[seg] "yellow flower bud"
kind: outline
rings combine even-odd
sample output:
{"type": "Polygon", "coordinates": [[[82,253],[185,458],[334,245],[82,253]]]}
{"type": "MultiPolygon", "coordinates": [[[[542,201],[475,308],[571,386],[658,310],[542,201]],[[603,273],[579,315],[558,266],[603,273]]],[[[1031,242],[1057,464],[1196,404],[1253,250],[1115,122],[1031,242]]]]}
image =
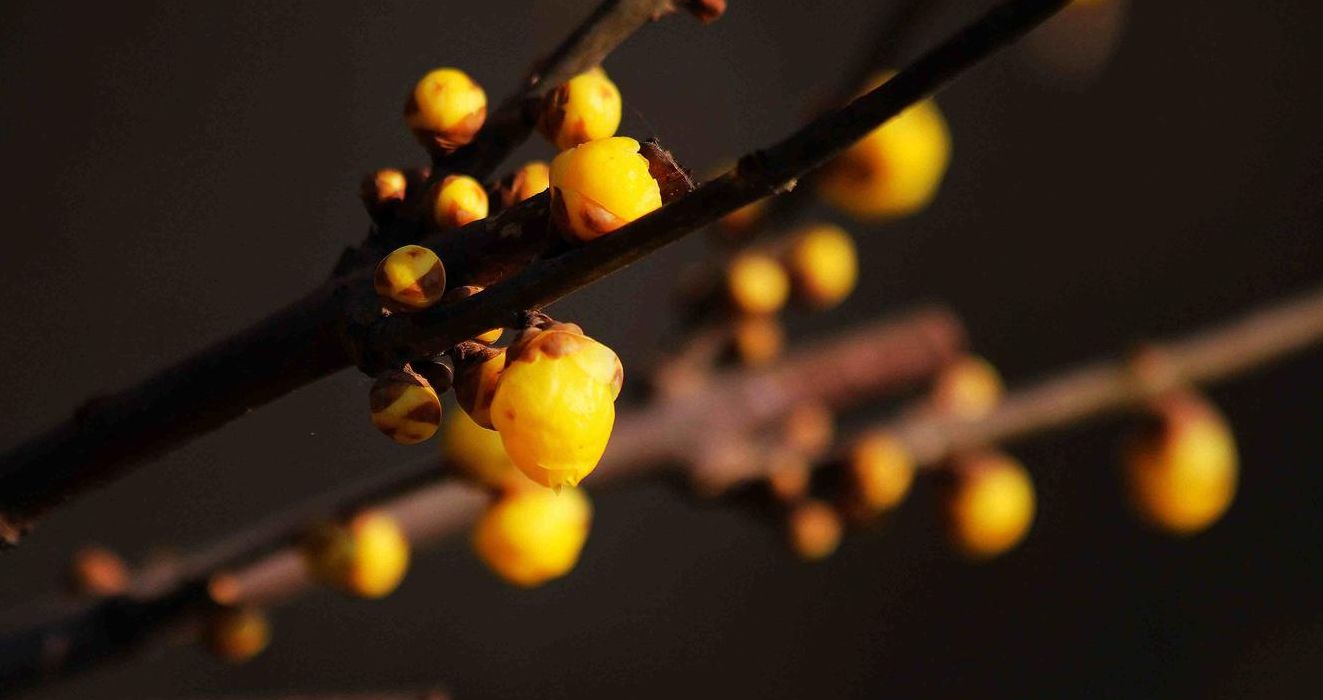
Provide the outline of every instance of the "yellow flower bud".
{"type": "Polygon", "coordinates": [[[840,227],[828,224],[822,224],[809,227],[797,233],[784,259],[798,297],[812,306],[823,308],[837,305],[852,292],[857,282],[858,268],[857,254],[852,238],[840,227]]]}
{"type": "Polygon", "coordinates": [[[543,111],[539,119],[538,128],[557,149],[566,150],[587,142],[610,137],[615,134],[621,120],[622,102],[619,90],[599,66],[571,79],[549,94],[545,99],[543,111]]]}
{"type": "Polygon", "coordinates": [[[788,519],[788,532],[790,548],[801,558],[807,561],[815,561],[823,559],[835,552],[838,547],[842,536],[843,526],[839,514],[830,506],[820,501],[810,500],[795,507],[791,512],[788,519]]]}
{"type": "Polygon", "coordinates": [[[938,374],[931,396],[931,403],[934,410],[943,415],[969,420],[981,418],[990,413],[1000,401],[1004,393],[1004,385],[995,367],[981,357],[966,355],[947,366],[938,374]]]}
{"type": "Polygon", "coordinates": [[[527,489],[507,492],[490,505],[477,524],[472,539],[474,550],[487,566],[510,583],[525,587],[534,587],[566,574],[576,565],[588,535],[593,509],[587,497],[579,489],[567,488],[558,493],[540,489],[527,489]]]}
{"type": "Polygon", "coordinates": [[[609,233],[661,207],[662,203],[660,187],[650,173],[648,160],[639,153],[640,144],[632,138],[614,137],[589,142],[561,153],[551,162],[550,175],[553,218],[564,234],[580,241],[588,241],[609,233]]]}
{"type": "MultiPolygon", "coordinates": [[[[873,131],[828,165],[820,182],[820,194],[833,205],[860,219],[884,219],[910,215],[926,207],[935,196],[949,164],[951,144],[948,128],[935,102],[929,99],[915,104],[873,131]]],[[[878,86],[889,79],[889,75],[875,81],[878,86]]]]}
{"type": "Polygon", "coordinates": [[[433,222],[439,230],[458,228],[487,217],[489,210],[489,199],[485,188],[474,178],[464,175],[449,175],[434,186],[431,193],[433,222]]]}
{"type": "Polygon", "coordinates": [[[783,350],[785,342],[784,333],[780,324],[774,317],[764,316],[745,316],[734,320],[733,335],[733,348],[740,361],[752,367],[764,366],[778,358],[783,350]]]}
{"type": "Polygon", "coordinates": [[[469,143],[481,128],[486,118],[487,100],[485,93],[467,74],[455,68],[441,68],[428,73],[417,83],[406,104],[405,111],[406,123],[423,145],[435,153],[446,153],[469,143]]]}
{"type": "Polygon", "coordinates": [[[476,483],[491,488],[500,488],[519,483],[530,483],[514,465],[506,452],[500,436],[496,431],[479,426],[463,411],[451,413],[446,422],[442,449],[446,464],[453,467],[476,483]]]}
{"type": "Polygon", "coordinates": [[[532,480],[550,488],[576,485],[596,467],[611,435],[615,416],[614,403],[623,382],[623,368],[615,352],[571,327],[556,325],[543,330],[527,330],[509,350],[510,357],[498,383],[491,409],[491,419],[515,465],[532,480]]]}
{"type": "Polygon", "coordinates": [[[73,592],[77,595],[91,597],[108,597],[122,594],[128,589],[130,577],[128,568],[122,559],[111,550],[99,547],[87,547],[76,552],[70,565],[68,573],[68,579],[73,592]]]}
{"type": "Polygon", "coordinates": [[[440,425],[442,410],[439,398],[429,383],[418,374],[407,370],[391,370],[379,375],[369,393],[372,422],[383,433],[398,443],[407,445],[422,442],[432,437],[440,425]]]}
{"type": "Polygon", "coordinates": [[[550,167],[543,161],[530,161],[509,176],[502,182],[501,191],[502,205],[507,208],[532,197],[548,189],[550,182],[550,167]]]}
{"type": "Polygon", "coordinates": [[[397,249],[384,257],[377,267],[374,276],[374,288],[379,297],[393,308],[405,311],[428,308],[438,302],[444,294],[446,281],[445,268],[438,256],[428,248],[410,244],[397,249]]]}
{"type": "Polygon", "coordinates": [[[1016,546],[1028,532],[1035,516],[1035,494],[1029,474],[1016,460],[1002,454],[988,454],[967,459],[957,464],[953,472],[954,479],[946,500],[948,531],[954,544],[968,556],[980,559],[994,557],[1016,546]]]}
{"type": "Polygon", "coordinates": [[[456,360],[454,388],[456,398],[461,407],[478,426],[488,429],[493,429],[491,410],[498,381],[506,365],[507,352],[503,350],[495,350],[483,355],[456,360]]]}
{"type": "Polygon", "coordinates": [[[1224,514],[1233,501],[1238,485],[1238,456],[1234,438],[1226,420],[1215,407],[1197,395],[1185,393],[1165,397],[1154,404],[1151,427],[1136,438],[1127,450],[1126,473],[1128,489],[1134,506],[1152,524],[1177,534],[1191,534],[1206,529],[1224,514]]]}
{"type": "Polygon", "coordinates": [[[392,212],[403,203],[407,195],[408,179],[402,171],[395,169],[381,169],[365,178],[361,185],[360,196],[369,214],[375,217],[392,212]]]}
{"type": "Polygon", "coordinates": [[[752,315],[765,315],[777,312],[784,306],[789,296],[790,284],[786,271],[776,259],[762,253],[747,252],[739,255],[731,261],[726,270],[726,288],[731,303],[739,312],[752,315]]]}
{"type": "Polygon", "coordinates": [[[900,441],[894,437],[883,433],[874,433],[861,438],[851,447],[846,466],[853,489],[852,494],[858,504],[867,515],[878,514],[895,507],[907,496],[914,478],[915,466],[913,458],[900,441]]]}
{"type": "Polygon", "coordinates": [[[812,473],[807,459],[795,452],[783,451],[773,455],[767,474],[767,484],[772,495],[781,502],[790,503],[800,500],[808,494],[812,473]]]}
{"type": "Polygon", "coordinates": [[[394,591],[406,573],[410,557],[410,548],[408,540],[393,517],[383,511],[368,511],[355,516],[346,523],[325,523],[313,529],[304,542],[303,552],[310,574],[316,579],[352,595],[367,598],[381,598],[394,591]]]}
{"type": "Polygon", "coordinates": [[[209,650],[220,659],[233,664],[243,663],[258,655],[268,646],[270,639],[270,624],[265,615],[259,611],[252,609],[222,609],[212,615],[204,630],[204,640],[209,650]]]}

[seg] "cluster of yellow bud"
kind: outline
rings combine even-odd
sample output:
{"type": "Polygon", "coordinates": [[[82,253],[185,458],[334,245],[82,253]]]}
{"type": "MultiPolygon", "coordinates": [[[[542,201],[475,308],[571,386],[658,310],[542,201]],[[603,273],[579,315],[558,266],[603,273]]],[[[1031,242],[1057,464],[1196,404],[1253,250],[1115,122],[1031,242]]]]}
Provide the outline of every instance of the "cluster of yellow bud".
{"type": "Polygon", "coordinates": [[[1143,517],[1155,526],[1177,534],[1191,534],[1207,528],[1219,519],[1231,505],[1237,488],[1239,467],[1235,440],[1225,419],[1211,403],[1193,393],[1178,392],[1155,401],[1151,409],[1151,425],[1132,441],[1127,452],[1125,475],[1132,502],[1143,517]]]}
{"type": "MultiPolygon", "coordinates": [[[[826,200],[853,216],[863,219],[895,218],[913,214],[927,206],[936,195],[950,159],[950,136],[947,125],[934,101],[930,99],[916,103],[857,142],[826,168],[820,181],[819,191],[826,200]]],[[[886,75],[873,81],[873,87],[880,85],[892,76],[886,75]]]]}
{"type": "Polygon", "coordinates": [[[1032,482],[1028,473],[1020,463],[1006,455],[995,453],[986,453],[959,459],[952,465],[951,478],[945,501],[948,531],[954,546],[972,558],[985,559],[1004,553],[1019,543],[1027,534],[1034,519],[1036,498],[1032,482]]]}
{"type": "Polygon", "coordinates": [[[489,506],[479,520],[473,533],[472,542],[474,550],[491,569],[507,581],[523,587],[533,587],[564,575],[576,565],[587,538],[591,522],[592,510],[589,500],[578,488],[566,488],[557,493],[541,488],[523,488],[506,490],[489,506]]]}
{"type": "Polygon", "coordinates": [[[406,573],[410,557],[409,541],[392,515],[379,511],[366,511],[343,523],[325,523],[314,528],[307,536],[303,545],[305,562],[313,578],[355,596],[367,598],[381,598],[394,591],[406,573]]]}

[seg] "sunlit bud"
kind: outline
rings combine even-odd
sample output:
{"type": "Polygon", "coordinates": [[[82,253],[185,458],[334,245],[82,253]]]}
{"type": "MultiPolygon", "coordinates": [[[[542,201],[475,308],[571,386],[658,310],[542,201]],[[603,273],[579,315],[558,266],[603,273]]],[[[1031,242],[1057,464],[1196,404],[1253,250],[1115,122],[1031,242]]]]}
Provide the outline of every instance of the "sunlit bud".
{"type": "Polygon", "coordinates": [[[939,374],[935,381],[931,396],[931,404],[934,410],[942,415],[971,420],[981,418],[991,412],[1000,401],[1004,393],[1004,385],[995,367],[981,357],[967,355],[946,366],[939,374]]]}
{"type": "Polygon", "coordinates": [[[530,161],[502,181],[500,188],[502,207],[509,207],[532,197],[548,189],[550,181],[550,167],[543,161],[530,161]]]}
{"type": "Polygon", "coordinates": [[[840,227],[828,224],[820,224],[805,228],[796,234],[784,258],[785,265],[790,274],[796,294],[802,301],[812,306],[823,308],[837,305],[852,292],[857,282],[858,270],[857,254],[852,238],[840,227]]]}
{"type": "Polygon", "coordinates": [[[406,123],[421,143],[435,154],[444,154],[470,142],[481,128],[486,118],[487,100],[484,91],[465,72],[452,68],[441,68],[428,73],[417,83],[405,106],[406,123]]]}
{"type": "Polygon", "coordinates": [[[372,422],[381,432],[400,444],[416,444],[432,437],[440,425],[442,410],[438,395],[428,382],[415,372],[406,369],[384,371],[374,382],[369,393],[372,422]]]}
{"type": "Polygon", "coordinates": [[[503,488],[512,484],[531,484],[523,474],[516,468],[506,452],[500,436],[496,431],[479,426],[463,410],[450,413],[446,421],[442,449],[446,465],[452,467],[476,483],[492,488],[503,488]]]}
{"type": "Polygon", "coordinates": [[[368,511],[357,515],[345,523],[325,523],[313,529],[303,542],[303,552],[309,571],[315,579],[355,596],[367,598],[381,598],[394,591],[406,573],[410,557],[409,543],[396,520],[383,511],[368,511]]]}
{"type": "Polygon", "coordinates": [[[374,288],[378,296],[395,310],[409,311],[427,308],[438,302],[445,292],[446,274],[444,266],[437,255],[428,248],[411,244],[399,248],[385,256],[377,266],[374,276],[374,288]]]}
{"type": "Polygon", "coordinates": [[[396,169],[382,169],[366,177],[361,184],[360,196],[369,214],[375,219],[393,214],[405,200],[408,186],[408,180],[404,172],[396,169]]]}
{"type": "Polygon", "coordinates": [[[1176,534],[1191,534],[1207,528],[1224,514],[1234,499],[1238,481],[1238,456],[1234,438],[1226,420],[1214,406],[1196,394],[1185,392],[1170,395],[1154,402],[1147,427],[1131,441],[1127,453],[1125,474],[1131,499],[1139,513],[1154,525],[1176,534]]]}
{"type": "Polygon", "coordinates": [[[758,252],[745,252],[735,257],[729,264],[726,271],[726,287],[728,296],[734,308],[741,313],[752,315],[765,315],[777,312],[784,306],[789,295],[790,285],[786,271],[775,258],[758,252]]]}
{"type": "Polygon", "coordinates": [[[259,654],[268,646],[271,632],[269,621],[263,613],[254,609],[233,609],[225,608],[217,611],[211,615],[203,633],[206,646],[215,655],[226,662],[237,664],[245,662],[259,654]]]}
{"type": "Polygon", "coordinates": [[[538,124],[539,131],[558,149],[566,150],[584,143],[613,136],[621,121],[622,102],[619,90],[599,66],[568,80],[546,96],[538,124]]]}
{"type": "Polygon", "coordinates": [[[610,438],[615,416],[614,403],[623,382],[623,368],[614,351],[585,335],[571,324],[556,324],[540,330],[527,329],[508,350],[509,358],[499,380],[491,408],[491,419],[515,465],[534,481],[548,487],[575,486],[596,467],[610,438]]]}
{"type": "Polygon", "coordinates": [[[815,561],[823,559],[835,552],[839,545],[842,535],[843,525],[840,515],[830,506],[820,501],[810,500],[800,504],[791,511],[788,518],[788,537],[791,548],[797,556],[807,561],[815,561]]]}
{"type": "Polygon", "coordinates": [[[122,559],[112,551],[101,547],[87,547],[76,552],[70,564],[68,572],[68,580],[73,593],[77,595],[91,597],[108,597],[122,594],[127,590],[129,583],[129,573],[128,568],[122,559]]]}
{"type": "Polygon", "coordinates": [[[649,161],[639,153],[640,144],[632,138],[614,137],[589,142],[561,153],[552,161],[550,172],[552,216],[563,234],[580,241],[588,241],[616,230],[630,222],[662,206],[660,186],[650,173],[649,161]]]}
{"type": "Polygon", "coordinates": [[[485,188],[474,178],[464,175],[449,175],[434,186],[431,192],[432,219],[437,228],[444,229],[458,228],[487,217],[489,210],[489,199],[485,188]]]}
{"type": "Polygon", "coordinates": [[[785,337],[781,324],[772,316],[742,316],[732,321],[732,343],[735,354],[742,363],[752,367],[764,366],[778,358],[781,354],[785,344],[785,337]]]}
{"type": "MultiPolygon", "coordinates": [[[[935,102],[929,98],[915,104],[873,131],[824,168],[819,191],[825,199],[855,217],[865,219],[881,219],[910,215],[926,207],[935,196],[947,168],[951,147],[948,128],[935,102]]],[[[888,79],[889,74],[874,81],[874,86],[880,85],[888,79]]]]}
{"type": "Polygon", "coordinates": [[[512,584],[525,587],[534,587],[567,574],[577,563],[590,529],[592,508],[587,496],[578,489],[566,488],[557,493],[543,489],[527,489],[505,492],[491,504],[476,525],[472,541],[475,552],[493,571],[512,584]]]}
{"type": "Polygon", "coordinates": [[[905,498],[911,488],[915,471],[914,460],[902,443],[893,436],[882,433],[873,433],[862,437],[853,444],[849,452],[846,465],[854,499],[866,514],[877,514],[894,508],[905,498]]]}
{"type": "Polygon", "coordinates": [[[476,424],[483,428],[492,429],[491,408],[499,378],[506,366],[506,350],[487,349],[456,357],[454,390],[457,401],[461,407],[476,424]]]}
{"type": "Polygon", "coordinates": [[[952,478],[946,498],[948,532],[955,546],[970,557],[981,559],[994,557],[1016,546],[1028,533],[1035,514],[1035,493],[1029,474],[1016,460],[1001,454],[984,454],[959,460],[952,468],[952,478]]]}

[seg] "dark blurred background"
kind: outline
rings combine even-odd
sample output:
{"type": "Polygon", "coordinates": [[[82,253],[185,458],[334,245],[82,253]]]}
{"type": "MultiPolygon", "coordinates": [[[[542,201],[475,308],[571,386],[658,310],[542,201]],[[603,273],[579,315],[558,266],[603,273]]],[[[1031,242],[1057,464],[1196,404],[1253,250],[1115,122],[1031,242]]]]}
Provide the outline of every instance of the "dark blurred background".
{"type": "MultiPolygon", "coordinates": [[[[849,537],[835,558],[812,566],[792,559],[775,525],[646,483],[602,496],[582,564],[571,576],[535,591],[514,590],[487,573],[461,541],[422,556],[396,596],[370,604],[319,591],[275,612],[273,646],[249,665],[229,669],[193,647],[173,648],[85,676],[45,694],[46,698],[159,698],[446,685],[460,697],[1040,697],[1317,697],[1323,684],[1323,351],[1312,351],[1213,390],[1241,439],[1244,485],[1229,515],[1207,533],[1181,541],[1148,530],[1128,514],[1115,479],[1119,419],[1013,445],[1040,487],[1040,515],[1024,547],[987,565],[969,565],[943,546],[927,480],[883,528],[849,537]]],[[[321,281],[341,250],[366,231],[355,184],[368,169],[423,160],[399,118],[403,96],[420,74],[437,65],[463,66],[497,98],[593,6],[593,0],[115,2],[0,2],[0,207],[3,225],[0,443],[11,444],[61,418],[85,396],[121,387],[256,319],[321,281]]],[[[792,323],[801,339],[925,300],[945,300],[964,316],[976,347],[1016,382],[1238,314],[1323,281],[1323,102],[1316,84],[1323,58],[1317,2],[1135,2],[1111,64],[1086,81],[1054,79],[1022,49],[1006,53],[962,78],[939,98],[954,131],[955,159],[936,206],[916,219],[874,228],[855,225],[864,258],[861,287],[841,310],[792,323]]],[[[418,456],[379,437],[365,418],[366,377],[346,372],[254,413],[56,514],[0,565],[0,609],[48,593],[72,547],[100,541],[138,560],[161,548],[197,546],[300,499],[418,456]]],[[[856,0],[810,3],[733,0],[727,17],[706,29],[681,16],[644,29],[605,64],[627,99],[625,134],[656,135],[699,171],[787,134],[831,94],[869,42],[883,2],[856,0]]],[[[558,304],[556,314],[579,322],[641,368],[668,329],[647,320],[669,312],[667,290],[685,262],[706,254],[696,236],[558,304]]],[[[908,58],[990,3],[955,3],[908,48],[908,58]]],[[[540,141],[520,155],[550,155],[540,141]]]]}

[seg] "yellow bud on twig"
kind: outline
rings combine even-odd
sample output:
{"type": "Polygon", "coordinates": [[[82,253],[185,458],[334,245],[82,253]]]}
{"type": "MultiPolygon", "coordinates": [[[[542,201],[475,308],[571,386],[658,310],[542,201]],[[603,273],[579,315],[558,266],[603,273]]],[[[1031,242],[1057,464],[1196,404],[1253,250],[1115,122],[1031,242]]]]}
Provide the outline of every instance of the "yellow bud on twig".
{"type": "Polygon", "coordinates": [[[406,370],[389,370],[378,376],[369,393],[372,422],[381,432],[400,444],[416,444],[432,437],[440,425],[442,409],[439,397],[428,381],[416,373],[406,370]]]}
{"type": "Polygon", "coordinates": [[[1028,533],[1035,515],[1035,493],[1029,474],[1018,461],[1000,453],[989,453],[958,459],[952,466],[952,482],[946,495],[946,514],[949,534],[955,546],[969,556],[980,559],[994,557],[1016,546],[1028,533]]]}
{"type": "Polygon", "coordinates": [[[862,437],[855,442],[849,452],[846,465],[852,489],[853,501],[868,515],[878,514],[895,507],[907,496],[914,478],[915,466],[913,458],[898,439],[884,433],[874,433],[862,437]]]}
{"type": "Polygon", "coordinates": [[[572,78],[546,96],[538,124],[539,131],[558,149],[566,150],[584,143],[613,136],[621,122],[622,102],[619,90],[599,66],[572,78]]]}
{"type": "Polygon", "coordinates": [[[487,111],[487,99],[484,91],[465,72],[452,68],[441,68],[428,73],[417,84],[406,102],[405,113],[406,123],[421,143],[435,154],[444,154],[471,142],[484,123],[487,111]]]}
{"type": "Polygon", "coordinates": [[[505,493],[490,505],[477,523],[472,540],[475,552],[493,571],[509,582],[524,587],[533,587],[567,574],[576,564],[587,538],[591,522],[592,508],[587,496],[578,489],[567,488],[556,494],[545,489],[519,490],[505,493]]]}
{"type": "Polygon", "coordinates": [[[501,184],[500,190],[502,205],[507,208],[532,197],[548,189],[550,182],[550,168],[544,161],[530,161],[504,179],[501,184]]]}
{"type": "Polygon", "coordinates": [[[324,523],[310,532],[303,545],[304,559],[313,578],[353,595],[368,598],[380,598],[394,591],[406,573],[410,557],[410,544],[394,517],[382,511],[368,511],[355,516],[346,523],[324,523]]]}
{"type": "Polygon", "coordinates": [[[411,311],[427,308],[437,303],[444,296],[446,280],[445,268],[438,256],[428,248],[416,245],[406,245],[385,256],[377,266],[374,276],[374,288],[379,297],[394,310],[411,311]]]}
{"type": "Polygon", "coordinates": [[[465,175],[449,175],[434,186],[431,193],[432,221],[440,230],[458,228],[487,217],[489,212],[489,197],[483,185],[473,178],[465,175]]]}
{"type": "Polygon", "coordinates": [[[442,449],[446,463],[478,484],[491,488],[503,488],[512,484],[531,483],[516,467],[506,452],[500,436],[496,431],[479,426],[463,411],[456,411],[447,418],[442,449]]]}
{"type": "Polygon", "coordinates": [[[660,186],[650,173],[649,160],[639,153],[640,144],[632,138],[614,137],[589,142],[563,152],[552,161],[550,172],[552,215],[563,234],[579,241],[588,241],[609,233],[662,206],[660,186]]]}

